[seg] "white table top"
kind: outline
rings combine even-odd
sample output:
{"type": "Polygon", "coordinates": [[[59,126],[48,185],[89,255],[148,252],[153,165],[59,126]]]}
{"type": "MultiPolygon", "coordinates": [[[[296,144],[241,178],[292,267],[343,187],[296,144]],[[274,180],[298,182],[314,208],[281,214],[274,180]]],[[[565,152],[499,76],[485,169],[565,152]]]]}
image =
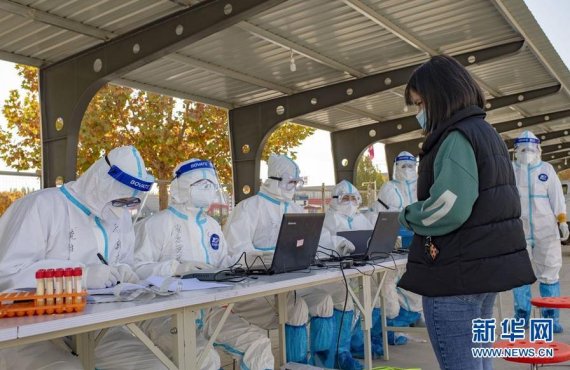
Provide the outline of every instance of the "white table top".
{"type": "MultiPolygon", "coordinates": [[[[260,276],[256,279],[248,279],[239,283],[232,283],[231,287],[218,288],[205,290],[181,292],[175,295],[164,297],[157,297],[149,301],[139,300],[128,302],[116,302],[110,303],[88,304],[83,312],[79,313],[0,319],[0,342],[3,341],[66,330],[117,320],[127,322],[131,319],[144,315],[158,313],[193,306],[214,306],[218,303],[230,301],[246,300],[251,296],[261,293],[274,294],[303,287],[322,284],[328,281],[336,281],[343,276],[339,269],[331,268],[327,269],[315,269],[305,272],[297,272],[267,276],[260,276]]],[[[382,268],[394,268],[394,262],[391,258],[380,262],[376,262],[377,268],[370,265],[344,270],[346,277],[355,277],[362,273],[369,274],[375,269],[382,268]]],[[[407,256],[395,255],[396,265],[406,264],[407,256]]]]}

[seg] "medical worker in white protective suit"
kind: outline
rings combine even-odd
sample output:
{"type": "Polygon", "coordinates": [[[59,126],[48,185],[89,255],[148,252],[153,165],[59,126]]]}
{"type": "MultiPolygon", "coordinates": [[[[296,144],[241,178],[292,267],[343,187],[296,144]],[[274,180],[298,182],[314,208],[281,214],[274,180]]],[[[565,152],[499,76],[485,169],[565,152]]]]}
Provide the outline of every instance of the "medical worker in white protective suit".
{"type": "MultiPolygon", "coordinates": [[[[513,164],[516,181],[521,201],[521,215],[527,243],[527,247],[539,285],[539,289],[541,297],[555,297],[560,296],[559,272],[562,265],[561,244],[560,240],[568,240],[569,232],[566,217],[566,208],[561,183],[552,165],[541,161],[540,141],[531,131],[524,131],[515,141],[515,160],[513,164]]],[[[524,318],[528,323],[531,307],[531,286],[527,285],[514,289],[515,318],[524,318]]],[[[554,319],[554,332],[559,333],[563,331],[559,318],[559,309],[542,309],[542,317],[554,319]]]]}
{"type": "MultiPolygon", "coordinates": [[[[227,245],[219,223],[206,213],[211,204],[220,200],[219,181],[213,164],[206,160],[192,159],[178,165],[174,171],[174,179],[170,186],[172,204],[166,209],[136,225],[136,247],[135,256],[137,273],[143,278],[153,275],[164,276],[172,276],[206,269],[225,268],[231,265],[228,255],[227,245]]],[[[240,368],[254,370],[273,369],[274,363],[270,341],[265,331],[248,323],[237,315],[230,314],[213,344],[241,360],[240,368]]],[[[172,356],[176,336],[171,333],[172,321],[169,317],[146,321],[142,327],[167,355],[172,356]]],[[[207,312],[202,311],[205,316],[198,321],[198,328],[203,330],[207,339],[213,333],[224,312],[224,308],[215,308],[207,312]]],[[[210,347],[206,362],[201,365],[202,369],[220,369],[219,356],[210,347]]],[[[204,351],[202,345],[198,352],[204,351]]]]}
{"type": "MultiPolygon", "coordinates": [[[[240,202],[232,212],[224,228],[230,254],[234,262],[242,258],[246,254],[248,263],[252,262],[258,255],[265,263],[270,265],[276,245],[283,213],[303,213],[304,210],[292,201],[297,187],[303,184],[298,167],[289,157],[282,155],[271,155],[268,161],[268,178],[262,185],[258,194],[240,202]]],[[[309,318],[309,311],[301,292],[289,294],[287,303],[288,311],[288,319],[285,326],[286,338],[287,360],[304,363],[308,361],[307,323],[309,318]]],[[[275,305],[272,297],[253,300],[235,305],[233,310],[248,321],[265,329],[275,328],[278,324],[275,305]]],[[[321,317],[332,317],[333,304],[330,295],[324,295],[311,309],[311,351],[328,350],[329,339],[332,334],[331,319],[324,319],[324,325],[314,325],[315,320],[321,317]],[[326,347],[318,347],[324,343],[326,347]]]]}
{"type": "MultiPolygon", "coordinates": [[[[154,178],[146,172],[144,163],[138,151],[132,145],[114,149],[98,160],[79,178],[58,188],[49,188],[35,192],[15,202],[0,219],[0,290],[35,287],[35,272],[41,268],[61,268],[79,266],[84,266],[84,282],[89,289],[111,287],[119,282],[137,282],[139,278],[132,269],[135,236],[128,207],[140,202],[140,196],[151,189],[154,178]],[[104,256],[109,265],[103,264],[98,257],[98,253],[104,256]]],[[[124,328],[119,327],[108,330],[95,349],[95,364],[98,369],[161,369],[165,368],[146,346],[124,328]]],[[[49,341],[0,350],[0,368],[15,369],[82,369],[79,359],[49,341]]]]}
{"type": "MultiPolygon", "coordinates": [[[[408,205],[417,201],[417,164],[416,159],[410,152],[402,151],[394,160],[393,173],[392,180],[383,184],[379,191],[376,202],[373,205],[370,219],[375,224],[379,212],[400,212],[408,205]]],[[[397,280],[402,276],[405,271],[405,266],[396,273],[389,273],[386,277],[384,285],[384,296],[387,297],[387,316],[390,321],[389,326],[408,326],[414,324],[421,318],[422,306],[422,299],[419,295],[397,287],[397,280]],[[398,299],[393,299],[397,295],[398,299]]]]}
{"type": "MultiPolygon", "coordinates": [[[[360,193],[349,181],[343,180],[334,187],[329,208],[326,213],[319,243],[318,257],[332,256],[341,257],[349,255],[355,251],[355,246],[348,239],[337,235],[337,232],[363,230],[372,230],[373,226],[370,222],[358,209],[362,201],[360,193]]],[[[364,350],[363,334],[359,320],[352,320],[357,316],[352,298],[348,297],[345,308],[346,288],[342,282],[323,287],[331,293],[335,310],[333,315],[334,325],[333,347],[336,346],[339,329],[341,330],[339,356],[343,362],[350,362],[351,349],[355,357],[363,358],[364,350]],[[354,328],[354,337],[351,336],[354,328]],[[353,340],[351,346],[351,337],[353,340]]],[[[377,339],[373,335],[372,352],[374,357],[383,355],[381,334],[377,339]]],[[[358,368],[360,364],[353,360],[354,368],[358,368]]],[[[325,362],[325,367],[330,364],[325,362]]]]}

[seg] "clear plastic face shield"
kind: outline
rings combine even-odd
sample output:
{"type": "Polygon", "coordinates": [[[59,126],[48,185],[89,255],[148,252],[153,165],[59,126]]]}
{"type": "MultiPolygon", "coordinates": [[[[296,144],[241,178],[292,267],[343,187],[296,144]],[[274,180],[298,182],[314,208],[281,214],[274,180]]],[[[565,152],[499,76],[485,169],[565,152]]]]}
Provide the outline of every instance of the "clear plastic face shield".
{"type": "Polygon", "coordinates": [[[416,166],[417,168],[416,158],[409,155],[397,156],[395,160],[394,173],[394,179],[401,180],[412,181],[417,179],[417,171],[416,166]]]}
{"type": "Polygon", "coordinates": [[[191,207],[208,209],[211,208],[224,208],[227,204],[222,189],[219,184],[217,174],[213,165],[210,161],[197,161],[184,164],[176,173],[176,179],[185,173],[193,179],[198,179],[190,184],[188,191],[190,195],[189,202],[191,207]]]}
{"type": "Polygon", "coordinates": [[[105,160],[110,167],[107,173],[116,180],[131,189],[132,189],[130,196],[128,196],[117,198],[111,201],[112,208],[129,210],[132,214],[138,211],[146,199],[154,183],[154,178],[150,174],[146,180],[140,179],[129,174],[121,170],[118,166],[111,164],[107,156],[105,156],[105,160]],[[139,196],[143,193],[143,199],[139,196]]]}
{"type": "Polygon", "coordinates": [[[294,190],[298,190],[302,188],[304,184],[304,180],[302,178],[298,177],[292,177],[288,174],[286,174],[281,177],[271,176],[268,177],[271,179],[279,181],[279,188],[285,191],[289,192],[294,190]]]}
{"type": "Polygon", "coordinates": [[[541,153],[539,143],[540,143],[539,139],[533,138],[519,138],[515,140],[515,157],[518,163],[522,165],[526,165],[533,164],[539,161],[541,153]]]}

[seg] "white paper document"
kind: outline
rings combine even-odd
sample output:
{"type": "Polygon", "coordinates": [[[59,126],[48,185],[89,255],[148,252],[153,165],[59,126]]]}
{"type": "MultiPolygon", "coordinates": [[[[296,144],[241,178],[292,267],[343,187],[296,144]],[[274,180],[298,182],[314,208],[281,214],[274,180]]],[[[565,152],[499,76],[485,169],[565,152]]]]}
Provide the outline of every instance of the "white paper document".
{"type": "Polygon", "coordinates": [[[138,289],[143,289],[149,286],[145,285],[130,283],[122,283],[112,287],[107,288],[97,289],[89,289],[88,292],[89,295],[114,295],[118,288],[122,292],[134,291],[138,289]]]}
{"type": "MultiPolygon", "coordinates": [[[[175,279],[169,284],[168,289],[170,291],[187,291],[207,289],[216,288],[226,287],[230,287],[230,284],[226,284],[215,282],[204,282],[194,278],[190,279],[175,279]]],[[[167,278],[163,277],[156,276],[152,276],[146,279],[148,283],[157,287],[161,287],[167,278]]]]}

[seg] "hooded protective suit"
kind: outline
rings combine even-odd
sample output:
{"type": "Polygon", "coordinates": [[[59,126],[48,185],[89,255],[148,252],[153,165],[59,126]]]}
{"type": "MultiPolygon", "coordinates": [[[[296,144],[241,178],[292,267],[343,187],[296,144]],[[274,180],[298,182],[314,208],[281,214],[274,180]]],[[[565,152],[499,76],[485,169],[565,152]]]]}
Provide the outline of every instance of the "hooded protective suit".
{"type": "Polygon", "coordinates": [[[319,243],[319,254],[336,254],[330,250],[334,250],[343,257],[355,251],[355,248],[349,240],[335,234],[338,232],[354,230],[372,230],[374,226],[371,223],[364,215],[357,211],[362,199],[360,193],[350,182],[343,180],[335,186],[332,192],[332,197],[329,208],[326,213],[319,243]]]}
{"type": "MultiPolygon", "coordinates": [[[[129,212],[125,209],[115,207],[111,204],[114,200],[132,197],[149,190],[154,180],[146,171],[142,158],[134,146],[115,148],[106,156],[98,160],[79,178],[60,187],[41,190],[16,201],[6,212],[0,220],[0,290],[35,287],[35,270],[42,268],[85,266],[84,278],[87,288],[101,288],[119,281],[134,282],[140,280],[130,267],[133,263],[134,234],[129,212]],[[97,256],[97,252],[105,257],[110,266],[103,265],[97,256]]],[[[105,335],[95,350],[95,363],[98,368],[143,369],[160,369],[165,367],[139,340],[122,328],[113,328],[105,335]]],[[[81,368],[79,360],[49,342],[0,350],[8,368],[40,368],[44,369],[81,368]]]]}
{"type": "MultiPolygon", "coordinates": [[[[561,245],[560,240],[568,237],[568,227],[566,223],[566,207],[561,184],[553,167],[548,163],[541,161],[540,141],[531,131],[524,131],[515,141],[515,159],[513,166],[521,201],[521,219],[523,223],[528,250],[533,266],[535,274],[540,284],[540,295],[546,297],[560,295],[559,272],[562,265],[561,245]]],[[[529,320],[531,291],[529,285],[513,289],[515,300],[515,317],[529,320]]],[[[554,318],[554,331],[560,333],[563,329],[559,322],[559,311],[552,309],[542,309],[542,316],[554,318]]]]}
{"type": "MultiPolygon", "coordinates": [[[[258,194],[242,201],[238,204],[230,215],[224,229],[229,251],[233,261],[238,261],[246,254],[247,261],[252,261],[255,256],[261,256],[266,264],[270,264],[275,249],[283,213],[301,213],[305,211],[293,202],[295,187],[301,182],[299,168],[291,159],[283,155],[271,155],[268,161],[268,178],[261,187],[258,194]]],[[[288,298],[288,319],[286,325],[286,344],[288,361],[301,362],[307,362],[307,334],[306,327],[308,320],[308,308],[305,300],[298,295],[291,294],[288,298]]],[[[234,306],[234,312],[253,324],[260,326],[265,329],[274,329],[278,324],[273,296],[241,303],[234,306]]],[[[332,317],[332,302],[329,296],[326,305],[332,317]]]]}
{"type": "MultiPolygon", "coordinates": [[[[174,179],[170,186],[172,202],[170,207],[136,225],[136,245],[135,258],[137,271],[142,278],[152,275],[171,276],[201,268],[224,268],[230,266],[227,244],[217,221],[206,213],[209,206],[217,199],[219,180],[211,162],[197,159],[192,159],[178,165],[174,172],[174,179]]],[[[271,369],[274,365],[274,360],[271,350],[271,343],[264,331],[250,324],[235,314],[230,314],[216,340],[214,345],[227,351],[230,355],[238,358],[241,363],[241,368],[256,370],[271,369]]],[[[171,334],[172,319],[168,317],[145,321],[142,326],[151,338],[156,341],[166,354],[172,357],[176,336],[171,334]]],[[[205,312],[197,325],[209,339],[224,311],[218,307],[205,312]]],[[[219,355],[210,347],[207,358],[201,369],[219,368],[219,355]]],[[[200,344],[199,351],[203,351],[205,342],[200,344]]]]}

